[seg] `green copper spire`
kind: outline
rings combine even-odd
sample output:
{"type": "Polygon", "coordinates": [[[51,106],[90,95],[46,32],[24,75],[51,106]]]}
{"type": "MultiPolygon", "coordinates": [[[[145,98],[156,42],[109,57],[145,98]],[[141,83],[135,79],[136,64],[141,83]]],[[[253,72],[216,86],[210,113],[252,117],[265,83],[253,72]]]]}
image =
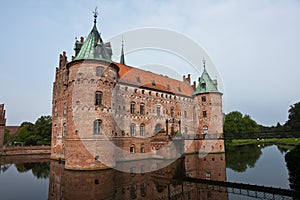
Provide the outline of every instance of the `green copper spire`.
{"type": "Polygon", "coordinates": [[[207,71],[206,72],[205,61],[203,58],[203,62],[204,70],[200,78],[199,77],[199,82],[197,87],[194,93],[195,95],[200,94],[212,92],[219,92],[217,86],[217,80],[212,80],[207,71]]]}
{"type": "Polygon", "coordinates": [[[102,60],[106,61],[111,62],[111,56],[107,48],[107,44],[104,44],[99,32],[98,31],[96,26],[98,13],[96,8],[94,12],[94,25],[91,31],[86,39],[83,44],[78,54],[75,58],[74,60],[89,59],[102,60]]]}
{"type": "Polygon", "coordinates": [[[125,59],[123,47],[124,46],[123,41],[123,35],[122,38],[122,46],[121,51],[120,64],[127,65],[125,63],[125,59]]]}

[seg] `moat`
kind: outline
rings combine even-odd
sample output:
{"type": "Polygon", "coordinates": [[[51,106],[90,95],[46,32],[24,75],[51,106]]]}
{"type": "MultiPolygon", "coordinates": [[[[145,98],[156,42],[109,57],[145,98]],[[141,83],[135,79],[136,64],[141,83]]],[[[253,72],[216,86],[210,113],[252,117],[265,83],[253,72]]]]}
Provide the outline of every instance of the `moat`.
{"type": "Polygon", "coordinates": [[[113,169],[100,171],[87,171],[81,172],[66,170],[60,162],[50,160],[44,156],[1,157],[0,189],[1,199],[257,199],[243,195],[233,194],[229,188],[223,187],[218,187],[204,183],[198,184],[190,182],[180,182],[181,177],[199,178],[210,181],[212,180],[245,183],[289,189],[290,187],[288,172],[284,158],[286,151],[275,145],[264,146],[249,145],[227,148],[226,153],[213,153],[200,158],[198,154],[190,154],[178,160],[167,167],[148,173],[127,173],[118,171],[113,169]]]}

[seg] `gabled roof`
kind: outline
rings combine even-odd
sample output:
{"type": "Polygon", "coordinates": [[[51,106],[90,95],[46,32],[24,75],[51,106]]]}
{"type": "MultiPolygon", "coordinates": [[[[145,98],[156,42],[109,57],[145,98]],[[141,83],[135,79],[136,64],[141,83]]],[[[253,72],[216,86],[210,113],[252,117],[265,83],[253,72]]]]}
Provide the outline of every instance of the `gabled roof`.
{"type": "Polygon", "coordinates": [[[217,86],[217,80],[212,80],[205,68],[204,66],[204,70],[200,78],[199,77],[199,82],[197,87],[194,93],[196,96],[196,94],[200,94],[212,92],[219,92],[217,86]]]}
{"type": "Polygon", "coordinates": [[[133,85],[143,88],[143,87],[155,90],[157,90],[178,95],[188,96],[191,97],[194,91],[192,87],[188,84],[184,82],[161,75],[153,73],[149,71],[147,71],[129,66],[118,63],[113,63],[116,64],[119,68],[119,73],[120,77],[119,82],[122,83],[133,85]]]}
{"type": "Polygon", "coordinates": [[[106,46],[103,41],[97,29],[96,24],[95,22],[93,28],[84,42],[78,54],[75,58],[74,60],[89,59],[102,60],[110,62],[112,62],[109,54],[107,51],[106,46]]]}

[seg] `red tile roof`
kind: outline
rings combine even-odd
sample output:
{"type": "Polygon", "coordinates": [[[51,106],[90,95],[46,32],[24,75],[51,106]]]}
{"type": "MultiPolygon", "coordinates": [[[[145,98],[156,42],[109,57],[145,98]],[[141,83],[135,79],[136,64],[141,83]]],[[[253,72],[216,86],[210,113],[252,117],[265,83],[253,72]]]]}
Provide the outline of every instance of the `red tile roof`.
{"type": "Polygon", "coordinates": [[[119,63],[113,63],[116,64],[119,68],[120,82],[124,83],[131,84],[141,87],[145,87],[151,89],[172,93],[179,95],[190,96],[194,93],[193,89],[188,83],[180,81],[170,78],[166,76],[156,74],[149,71],[147,71],[129,66],[123,65],[119,63]],[[137,77],[139,77],[140,82],[138,82],[137,77]],[[168,85],[170,86],[168,89],[168,85]]]}

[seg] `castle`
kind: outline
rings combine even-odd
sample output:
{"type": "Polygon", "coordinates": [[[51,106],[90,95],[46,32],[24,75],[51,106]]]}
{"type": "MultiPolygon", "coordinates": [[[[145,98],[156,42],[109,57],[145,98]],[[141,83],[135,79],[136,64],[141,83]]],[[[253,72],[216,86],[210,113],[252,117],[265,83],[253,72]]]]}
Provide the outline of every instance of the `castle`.
{"type": "Polygon", "coordinates": [[[59,65],[56,69],[55,81],[53,85],[51,159],[60,159],[65,161],[64,168],[74,170],[94,170],[114,167],[119,162],[125,161],[142,160],[146,158],[167,159],[177,158],[182,154],[205,152],[224,152],[224,140],[217,140],[223,132],[222,94],[218,89],[216,80],[212,80],[206,69],[205,62],[203,62],[204,69],[198,83],[191,84],[191,77],[188,73],[181,81],[126,65],[123,47],[119,64],[111,60],[112,52],[111,44],[103,41],[97,28],[97,13],[94,17],[94,26],[85,40],[82,36],[74,45],[75,55],[69,63],[65,52],[59,56],[59,65]]]}

